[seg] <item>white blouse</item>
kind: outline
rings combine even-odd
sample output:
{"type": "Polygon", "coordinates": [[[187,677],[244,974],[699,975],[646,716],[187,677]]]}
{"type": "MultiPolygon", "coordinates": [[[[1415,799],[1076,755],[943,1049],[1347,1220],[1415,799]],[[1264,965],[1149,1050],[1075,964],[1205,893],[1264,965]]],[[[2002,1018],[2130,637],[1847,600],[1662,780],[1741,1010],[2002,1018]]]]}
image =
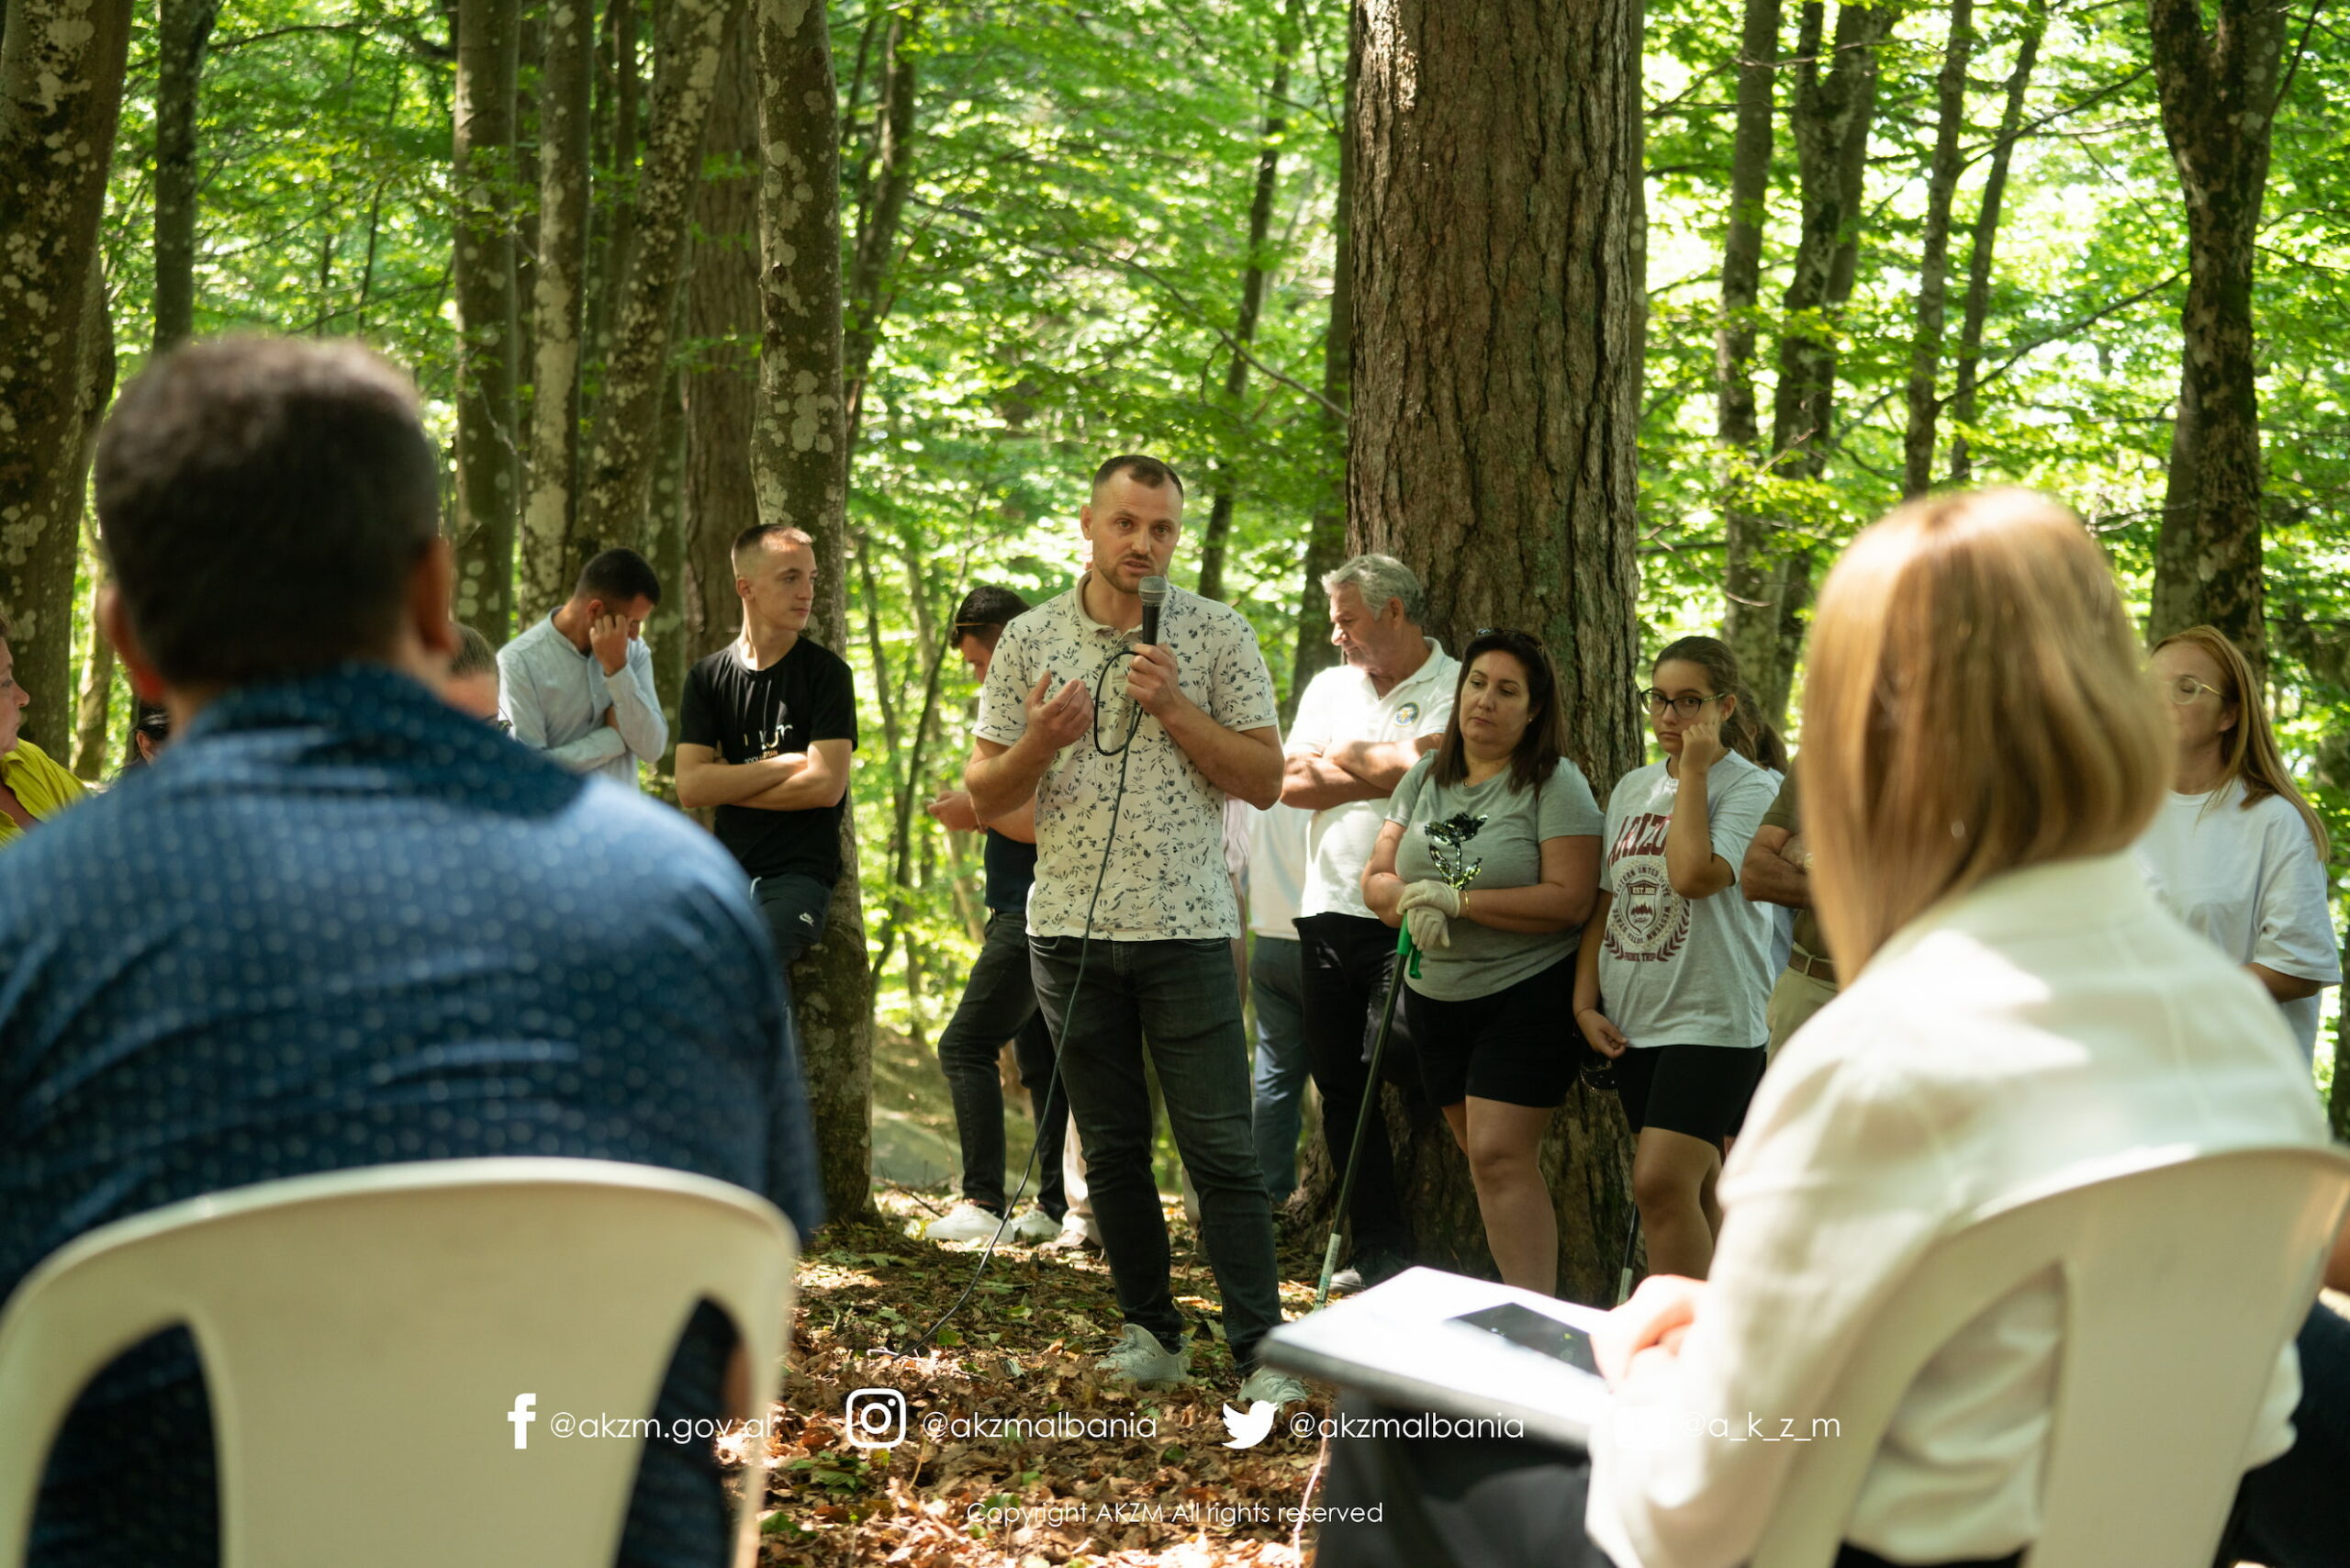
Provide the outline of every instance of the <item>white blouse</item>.
{"type": "MultiPolygon", "coordinates": [[[[2163,911],[2128,854],[2052,864],[1998,877],[1914,920],[1785,1047],[1764,1076],[1718,1188],[1725,1220],[1706,1296],[1677,1355],[1645,1355],[1616,1393],[1619,1425],[1642,1428],[1638,1444],[1595,1432],[1587,1529],[1621,1568],[1730,1568],[1748,1560],[1771,1513],[1793,1446],[1704,1436],[1709,1421],[1808,1424],[1822,1409],[1843,1349],[1897,1278],[1968,1212],[2132,1149],[2184,1142],[2216,1148],[2328,1140],[2304,1063],[2278,1011],[2255,982],[2163,911]]],[[[2037,1537],[2040,1477],[2059,1337],[2060,1290],[2054,1279],[2020,1289],[1970,1325],[1928,1363],[1901,1402],[1863,1487],[1845,1539],[1893,1560],[1927,1562],[2007,1555],[2037,1537]]],[[[2284,1346],[2244,1466],[2264,1463],[2288,1447],[2300,1372],[2290,1342],[2284,1346]]]]}

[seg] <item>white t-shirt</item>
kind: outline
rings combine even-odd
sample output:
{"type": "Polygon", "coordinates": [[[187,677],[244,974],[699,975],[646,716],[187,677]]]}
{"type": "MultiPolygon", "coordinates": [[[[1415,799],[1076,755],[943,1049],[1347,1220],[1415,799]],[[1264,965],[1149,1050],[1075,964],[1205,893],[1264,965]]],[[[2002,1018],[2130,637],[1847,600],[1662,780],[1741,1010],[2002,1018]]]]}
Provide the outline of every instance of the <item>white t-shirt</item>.
{"type": "MultiPolygon", "coordinates": [[[[2288,801],[2273,795],[2244,810],[2244,786],[2240,778],[2210,794],[2168,794],[2134,853],[2165,906],[2238,964],[2257,963],[2282,974],[2328,984],[2339,983],[2341,974],[2329,907],[2326,874],[2304,820],[2288,801]]],[[[2322,998],[2312,996],[2281,1005],[2305,1058],[2313,1058],[2322,998]]]]}
{"type": "MultiPolygon", "coordinates": [[[[1635,1047],[1689,1045],[1757,1048],[1767,1044],[1766,1002],[1774,978],[1768,962],[1774,925],[1769,905],[1751,903],[1736,882],[1706,898],[1691,901],[1673,890],[1666,869],[1665,842],[1681,784],[1661,761],[1626,775],[1612,791],[1606,816],[1602,887],[1612,895],[1599,965],[1602,1010],[1635,1047]]],[[[1714,853],[1736,869],[1777,791],[1773,775],[1733,753],[1707,770],[1707,825],[1714,853]]]]}
{"type": "MultiPolygon", "coordinates": [[[[1356,741],[1389,743],[1443,734],[1449,721],[1460,667],[1435,639],[1427,639],[1428,655],[1419,667],[1380,697],[1367,674],[1345,663],[1317,674],[1302,699],[1286,749],[1292,753],[1356,741]]],[[[1360,883],[1385,822],[1385,800],[1367,798],[1315,812],[1309,834],[1309,860],[1299,913],[1307,916],[1332,912],[1376,919],[1363,900],[1360,883]]]]}
{"type": "Polygon", "coordinates": [[[1268,811],[1252,811],[1249,833],[1248,883],[1249,929],[1258,935],[1293,940],[1298,936],[1293,924],[1301,907],[1308,851],[1309,832],[1314,813],[1278,802],[1268,811]]]}

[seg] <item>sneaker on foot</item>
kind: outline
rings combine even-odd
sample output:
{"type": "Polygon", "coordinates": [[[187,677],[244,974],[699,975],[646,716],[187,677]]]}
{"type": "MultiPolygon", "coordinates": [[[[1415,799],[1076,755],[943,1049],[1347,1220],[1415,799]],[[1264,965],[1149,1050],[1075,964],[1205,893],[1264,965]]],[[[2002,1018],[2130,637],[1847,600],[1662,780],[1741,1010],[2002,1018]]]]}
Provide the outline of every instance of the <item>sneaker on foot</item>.
{"type": "Polygon", "coordinates": [[[965,1202],[958,1204],[946,1215],[932,1222],[923,1233],[927,1239],[941,1242],[985,1242],[996,1236],[1003,1217],[975,1204],[965,1202]]]}
{"type": "Polygon", "coordinates": [[[1061,1234],[1061,1223],[1048,1215],[1033,1204],[1023,1209],[1015,1218],[1007,1234],[1007,1239],[1018,1244],[1030,1245],[1050,1241],[1061,1234]]]}
{"type": "Polygon", "coordinates": [[[1041,1245],[1040,1250],[1067,1251],[1083,1250],[1101,1251],[1101,1244],[1083,1219],[1073,1214],[1065,1217],[1058,1235],[1041,1245]]]}
{"type": "Polygon", "coordinates": [[[1112,1372],[1117,1377],[1145,1389],[1164,1389],[1189,1383],[1189,1350],[1169,1352],[1152,1332],[1139,1324],[1125,1324],[1117,1347],[1095,1363],[1096,1369],[1112,1372]]]}
{"type": "Polygon", "coordinates": [[[1311,1397],[1309,1389],[1298,1379],[1261,1364],[1255,1369],[1244,1382],[1238,1394],[1238,1406],[1244,1410],[1251,1407],[1255,1401],[1266,1401],[1277,1406],[1304,1402],[1311,1397]]]}

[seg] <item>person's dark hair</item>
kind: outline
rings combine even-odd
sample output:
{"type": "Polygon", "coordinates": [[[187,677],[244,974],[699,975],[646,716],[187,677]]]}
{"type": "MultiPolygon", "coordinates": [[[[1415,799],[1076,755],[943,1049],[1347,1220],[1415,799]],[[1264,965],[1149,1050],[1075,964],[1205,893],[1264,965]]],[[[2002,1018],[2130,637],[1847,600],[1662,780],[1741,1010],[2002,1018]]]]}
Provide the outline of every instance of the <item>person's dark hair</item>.
{"type": "Polygon", "coordinates": [[[1565,720],[1557,671],[1545,646],[1529,633],[1507,629],[1480,630],[1460,655],[1452,713],[1432,766],[1433,782],[1449,787],[1464,779],[1468,769],[1460,714],[1467,679],[1477,659],[1488,652],[1502,651],[1515,658],[1526,671],[1529,711],[1527,728],[1513,751],[1510,767],[1515,790],[1538,790],[1551,777],[1565,751],[1565,720]]]}
{"type": "Polygon", "coordinates": [[[172,724],[169,711],[161,704],[135,699],[136,710],[122,766],[124,771],[148,765],[148,759],[140,751],[140,737],[143,736],[158,750],[170,739],[172,724]]]}
{"type": "Polygon", "coordinates": [[[650,564],[634,550],[616,547],[602,552],[591,559],[581,572],[575,589],[575,598],[601,599],[609,610],[616,611],[642,597],[657,604],[661,598],[661,583],[650,564]]]}
{"type": "Polygon", "coordinates": [[[498,666],[495,650],[486,636],[470,625],[460,622],[455,627],[460,648],[449,666],[449,677],[453,679],[496,673],[498,666]]]}
{"type": "Polygon", "coordinates": [[[1000,629],[1030,608],[1024,598],[1010,588],[995,585],[982,585],[970,590],[954,613],[950,635],[957,644],[966,635],[981,635],[1000,629]]]}
{"type": "Polygon", "coordinates": [[[1120,454],[1109,458],[1097,468],[1091,484],[1097,489],[1113,476],[1122,474],[1147,487],[1156,489],[1172,483],[1180,498],[1185,494],[1183,481],[1173,466],[1157,458],[1141,454],[1120,454]]]}
{"type": "Polygon", "coordinates": [[[737,572],[741,570],[744,555],[749,551],[773,543],[803,545],[813,551],[814,538],[802,529],[778,522],[750,525],[740,532],[730,546],[730,558],[737,572]]]}
{"type": "Polygon", "coordinates": [[[436,538],[441,465],[419,419],[415,390],[404,373],[357,342],[238,337],[188,345],[156,361],[123,391],[97,440],[94,483],[101,537],[132,633],[160,675],[174,684],[241,684],[386,654],[396,638],[414,567],[436,538]]]}
{"type": "Polygon", "coordinates": [[[1721,737],[1726,748],[1758,765],[1785,774],[1788,756],[1783,739],[1762,719],[1758,703],[1744,680],[1735,653],[1718,638],[1698,635],[1681,638],[1664,647],[1651,662],[1651,674],[1665,662],[1683,661],[1696,664],[1704,669],[1715,693],[1733,696],[1736,703],[1722,726],[1721,737]]]}

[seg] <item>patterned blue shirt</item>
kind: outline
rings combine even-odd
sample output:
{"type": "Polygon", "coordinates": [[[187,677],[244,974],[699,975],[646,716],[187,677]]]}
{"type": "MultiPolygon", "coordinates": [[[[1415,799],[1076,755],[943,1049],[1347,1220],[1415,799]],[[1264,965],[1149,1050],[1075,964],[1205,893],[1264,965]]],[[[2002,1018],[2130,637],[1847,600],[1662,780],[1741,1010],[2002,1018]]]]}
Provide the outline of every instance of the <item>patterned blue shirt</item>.
{"type": "MultiPolygon", "coordinates": [[[[673,812],[602,780],[571,776],[387,668],[357,665],[223,696],[158,761],[0,856],[0,1298],[45,1255],[94,1226],[192,1196],[285,1176],[389,1162],[505,1154],[605,1158],[699,1172],[766,1193],[807,1234],[822,1217],[804,1092],[773,951],[741,871],[715,841],[673,812]]],[[[33,1562],[210,1562],[208,1436],[184,1333],[128,1355],[84,1396],[52,1453],[33,1562]],[[136,1464],[123,1446],[133,1429],[160,1462],[136,1464]],[[97,1414],[128,1402],[139,1417],[100,1424],[97,1414]],[[146,1541],[126,1505],[161,1533],[146,1541]],[[126,1491],[125,1464],[149,1479],[126,1491]]],[[[701,1325],[680,1351],[663,1406],[714,1380],[725,1346],[701,1325]]],[[[659,1463],[647,1465],[630,1532],[642,1530],[659,1463]]]]}

